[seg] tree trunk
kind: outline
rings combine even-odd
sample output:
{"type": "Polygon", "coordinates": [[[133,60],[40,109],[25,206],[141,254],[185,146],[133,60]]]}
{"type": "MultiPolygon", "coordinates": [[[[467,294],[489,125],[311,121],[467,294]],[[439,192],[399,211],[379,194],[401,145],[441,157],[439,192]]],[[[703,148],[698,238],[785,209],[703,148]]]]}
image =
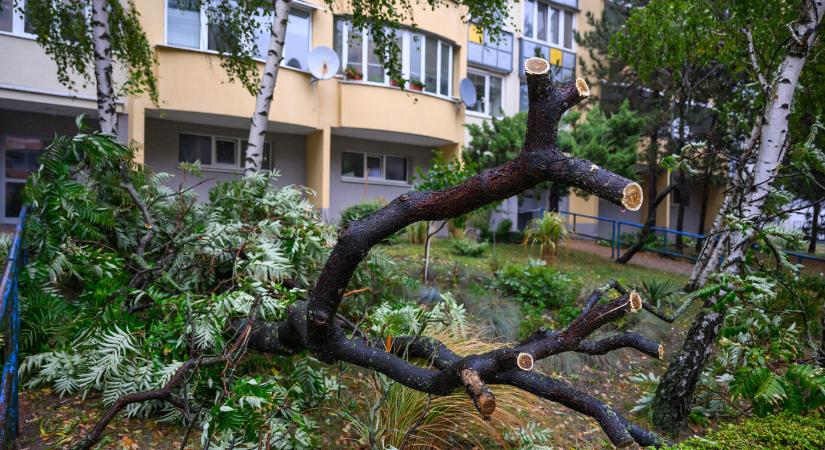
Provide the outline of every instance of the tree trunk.
{"type": "MultiPolygon", "coordinates": [[[[774,78],[772,90],[762,115],[753,127],[761,127],[757,156],[746,189],[732,189],[733,195],[741,195],[741,203],[735,202],[729,205],[741,217],[757,226],[758,219],[787,148],[788,138],[788,115],[797,85],[809,51],[816,39],[816,30],[825,11],[825,3],[804,2],[799,20],[793,24],[792,31],[795,35],[788,47],[774,78]]],[[[686,421],[690,408],[694,389],[717,337],[724,315],[711,310],[719,297],[712,297],[705,301],[705,309],[696,319],[680,351],[670,364],[657,389],[653,405],[653,421],[656,426],[671,431],[679,429],[686,421]]],[[[752,243],[755,229],[727,231],[713,252],[725,257],[720,269],[725,273],[740,274],[746,251],[752,243]]]]}
{"type": "Polygon", "coordinates": [[[808,253],[815,254],[816,252],[817,241],[819,232],[819,219],[821,212],[821,202],[816,202],[813,206],[813,210],[811,230],[811,236],[808,249],[808,253]]]}
{"type": "Polygon", "coordinates": [[[256,99],[254,112],[251,118],[251,123],[247,147],[245,151],[245,163],[244,170],[245,176],[251,176],[258,172],[261,168],[270,107],[273,99],[280,64],[283,58],[283,50],[288,21],[289,12],[291,7],[291,0],[274,0],[270,40],[260,86],[256,99]]]}
{"type": "MultiPolygon", "coordinates": [[[[698,230],[698,234],[702,236],[705,232],[705,222],[707,215],[707,209],[709,200],[711,169],[714,158],[712,158],[710,162],[706,163],[705,171],[702,182],[702,194],[698,230]]],[[[695,252],[699,255],[704,239],[697,239],[695,248],[695,252]]]]}
{"type": "MultiPolygon", "coordinates": [[[[676,229],[679,232],[685,231],[684,230],[685,198],[690,196],[687,192],[687,185],[686,178],[683,171],[679,170],[677,177],[678,191],[678,198],[679,202],[678,207],[676,229]]],[[[680,234],[676,234],[675,239],[675,248],[678,253],[682,253],[684,247],[683,240],[683,236],[680,234]]],[[[667,241],[664,245],[668,245],[667,241]]]]}
{"type": "Polygon", "coordinates": [[[552,212],[559,212],[559,205],[561,197],[559,191],[558,193],[558,188],[555,184],[551,184],[550,186],[548,198],[548,210],[552,212]]]}
{"type": "Polygon", "coordinates": [[[109,8],[107,0],[92,0],[92,16],[91,20],[94,50],[94,69],[96,82],[99,123],[102,133],[117,134],[117,122],[116,99],[112,77],[113,71],[113,66],[111,54],[111,49],[109,19],[109,8]]]}
{"type": "Polygon", "coordinates": [[[647,239],[650,235],[656,219],[656,210],[659,205],[674,189],[676,185],[670,184],[665,190],[658,194],[648,211],[648,216],[642,230],[639,234],[638,241],[616,260],[619,263],[624,264],[630,261],[635,254],[641,249],[642,249],[647,239]]]}
{"type": "Polygon", "coordinates": [[[427,228],[425,242],[425,249],[423,271],[423,280],[425,284],[428,280],[429,276],[429,265],[431,241],[434,236],[444,228],[448,221],[442,221],[441,225],[437,227],[434,231],[430,232],[430,228],[431,222],[427,222],[427,228]]]}

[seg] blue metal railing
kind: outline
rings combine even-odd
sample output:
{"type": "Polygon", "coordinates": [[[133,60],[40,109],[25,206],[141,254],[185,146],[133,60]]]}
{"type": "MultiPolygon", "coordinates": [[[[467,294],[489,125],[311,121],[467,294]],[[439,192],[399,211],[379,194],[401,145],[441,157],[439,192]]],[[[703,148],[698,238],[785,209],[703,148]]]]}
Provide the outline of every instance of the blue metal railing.
{"type": "MultiPolygon", "coordinates": [[[[616,259],[621,255],[622,237],[622,227],[638,229],[645,227],[641,224],[621,220],[560,210],[559,214],[564,215],[573,220],[568,220],[568,230],[575,235],[596,240],[608,241],[611,248],[611,258],[616,259]],[[581,230],[578,218],[596,221],[596,234],[590,234],[581,230]],[[598,228],[599,222],[610,224],[610,237],[599,235],[598,228]]],[[[670,236],[682,236],[698,240],[705,239],[706,235],[676,230],[660,227],[651,227],[652,233],[659,233],[664,235],[665,247],[657,247],[645,246],[645,250],[651,251],[664,255],[695,261],[698,257],[670,250],[666,247],[670,236]]],[[[825,258],[812,255],[785,250],[786,254],[796,259],[800,264],[805,260],[810,261],[825,262],[825,258]]],[[[523,210],[519,213],[538,213],[538,217],[542,217],[547,210],[542,208],[527,210],[523,210]]]]}
{"type": "Polygon", "coordinates": [[[18,291],[19,285],[18,280],[20,272],[25,264],[25,254],[23,250],[23,233],[26,217],[26,208],[23,206],[19,216],[0,287],[2,295],[2,309],[0,309],[0,322],[3,326],[5,340],[2,380],[0,387],[0,449],[11,449],[18,434],[19,410],[18,406],[20,310],[18,291]]]}

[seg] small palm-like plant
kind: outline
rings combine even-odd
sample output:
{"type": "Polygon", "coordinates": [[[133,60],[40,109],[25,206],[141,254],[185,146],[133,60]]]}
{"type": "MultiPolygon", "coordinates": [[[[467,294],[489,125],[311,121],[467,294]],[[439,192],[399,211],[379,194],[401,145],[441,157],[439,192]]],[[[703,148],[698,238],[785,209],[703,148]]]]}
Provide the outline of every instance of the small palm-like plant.
{"type": "Polygon", "coordinates": [[[555,212],[545,213],[541,218],[532,220],[526,230],[524,236],[523,245],[538,246],[542,258],[548,265],[554,262],[558,245],[566,239],[568,232],[566,228],[564,220],[559,213],[555,212]]]}

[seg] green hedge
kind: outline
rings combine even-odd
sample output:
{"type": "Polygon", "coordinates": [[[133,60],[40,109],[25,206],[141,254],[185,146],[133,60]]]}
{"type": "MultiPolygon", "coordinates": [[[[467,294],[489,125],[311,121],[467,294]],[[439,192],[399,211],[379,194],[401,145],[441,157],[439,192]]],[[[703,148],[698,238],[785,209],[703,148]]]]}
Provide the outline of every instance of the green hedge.
{"type": "Polygon", "coordinates": [[[733,450],[738,449],[784,449],[815,450],[825,449],[825,417],[803,416],[788,414],[780,414],[761,418],[750,418],[736,424],[725,424],[716,431],[708,433],[707,436],[690,438],[669,449],[733,450]]]}

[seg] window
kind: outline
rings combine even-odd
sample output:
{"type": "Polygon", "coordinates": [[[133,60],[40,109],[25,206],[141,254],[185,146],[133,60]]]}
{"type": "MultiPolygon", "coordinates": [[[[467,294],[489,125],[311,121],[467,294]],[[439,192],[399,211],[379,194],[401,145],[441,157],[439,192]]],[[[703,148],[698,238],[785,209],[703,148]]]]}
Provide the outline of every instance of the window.
{"type": "Polygon", "coordinates": [[[343,178],[349,178],[373,180],[380,180],[398,182],[407,184],[408,178],[408,160],[403,157],[384,155],[359,153],[355,152],[342,152],[341,173],[343,178]]]}
{"type": "Polygon", "coordinates": [[[528,0],[524,4],[524,19],[523,23],[524,37],[530,39],[573,50],[574,20],[574,12],[552,6],[544,2],[528,0]]]}
{"type": "Polygon", "coordinates": [[[3,210],[5,219],[13,219],[18,216],[22,205],[22,191],[30,174],[39,167],[39,157],[45,147],[46,143],[43,139],[17,136],[8,136],[3,140],[4,158],[4,183],[3,210]]]}
{"type": "Polygon", "coordinates": [[[494,38],[488,35],[485,36],[482,29],[474,24],[470,24],[470,36],[468,44],[467,59],[470,64],[507,73],[512,71],[513,34],[506,32],[501,32],[498,36],[494,38]]]}
{"type": "MultiPolygon", "coordinates": [[[[453,45],[434,36],[400,29],[396,37],[401,53],[401,67],[402,75],[405,79],[418,82],[423,84],[423,91],[447,97],[452,96],[454,53],[453,45]]],[[[375,54],[375,46],[368,31],[353,28],[350,22],[342,18],[336,18],[334,25],[333,36],[334,48],[340,57],[342,70],[350,80],[389,85],[391,82],[380,57],[375,54]]]]}
{"type": "MultiPolygon", "coordinates": [[[[233,138],[185,133],[180,133],[179,138],[179,162],[193,163],[198,161],[206,168],[213,168],[237,171],[243,168],[245,162],[243,157],[248,141],[233,138]]],[[[271,146],[270,142],[265,141],[261,167],[266,170],[272,169],[271,146]]]]}
{"type": "MultiPolygon", "coordinates": [[[[206,10],[198,8],[198,3],[194,0],[167,0],[166,29],[166,41],[167,45],[203,50],[219,51],[225,47],[221,41],[221,29],[215,23],[209,25],[206,10]]],[[[290,11],[284,50],[283,65],[303,70],[308,70],[307,61],[311,40],[311,12],[293,6],[290,11]]],[[[262,60],[266,58],[270,40],[271,20],[271,14],[264,15],[262,10],[256,21],[258,32],[255,40],[257,53],[257,57],[262,60]]]]}
{"type": "Polygon", "coordinates": [[[471,72],[467,76],[473,83],[476,89],[477,100],[475,105],[469,109],[483,114],[498,117],[503,115],[502,106],[503,78],[492,74],[471,72]]]}
{"type": "Polygon", "coordinates": [[[13,7],[14,9],[13,0],[0,0],[0,31],[11,32],[13,31],[14,14],[13,7]]]}

